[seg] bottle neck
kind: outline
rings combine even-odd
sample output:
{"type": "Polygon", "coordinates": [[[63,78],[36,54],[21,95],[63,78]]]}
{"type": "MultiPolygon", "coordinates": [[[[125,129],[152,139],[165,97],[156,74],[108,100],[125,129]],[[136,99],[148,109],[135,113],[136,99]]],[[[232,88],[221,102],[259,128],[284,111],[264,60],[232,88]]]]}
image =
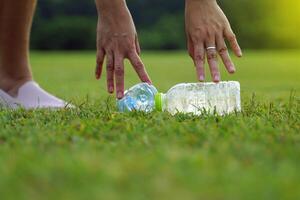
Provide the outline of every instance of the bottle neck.
{"type": "Polygon", "coordinates": [[[165,101],[165,94],[161,93],[157,93],[155,96],[155,107],[157,111],[163,111],[165,106],[164,107],[165,101]]]}

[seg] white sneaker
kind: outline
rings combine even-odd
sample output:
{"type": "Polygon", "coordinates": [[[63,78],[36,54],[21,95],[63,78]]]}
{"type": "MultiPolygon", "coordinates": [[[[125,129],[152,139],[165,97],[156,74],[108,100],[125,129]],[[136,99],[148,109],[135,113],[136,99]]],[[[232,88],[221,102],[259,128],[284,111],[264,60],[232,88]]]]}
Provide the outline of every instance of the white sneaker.
{"type": "Polygon", "coordinates": [[[17,97],[14,98],[2,90],[0,88],[0,107],[15,109],[19,108],[30,109],[48,108],[52,109],[67,108],[71,108],[75,107],[58,98],[48,93],[39,86],[36,82],[32,81],[28,81],[19,88],[17,97]]]}

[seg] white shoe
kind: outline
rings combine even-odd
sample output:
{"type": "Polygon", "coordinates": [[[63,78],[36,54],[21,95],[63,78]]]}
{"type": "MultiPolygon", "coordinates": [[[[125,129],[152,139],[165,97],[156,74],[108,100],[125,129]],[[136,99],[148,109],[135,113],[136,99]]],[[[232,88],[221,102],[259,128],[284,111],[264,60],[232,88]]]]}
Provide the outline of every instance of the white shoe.
{"type": "Polygon", "coordinates": [[[48,108],[53,109],[66,108],[70,108],[75,107],[58,98],[48,93],[39,86],[36,82],[32,81],[28,81],[19,88],[18,92],[17,97],[13,97],[8,94],[2,90],[0,88],[0,107],[15,109],[19,108],[30,109],[48,108]]]}

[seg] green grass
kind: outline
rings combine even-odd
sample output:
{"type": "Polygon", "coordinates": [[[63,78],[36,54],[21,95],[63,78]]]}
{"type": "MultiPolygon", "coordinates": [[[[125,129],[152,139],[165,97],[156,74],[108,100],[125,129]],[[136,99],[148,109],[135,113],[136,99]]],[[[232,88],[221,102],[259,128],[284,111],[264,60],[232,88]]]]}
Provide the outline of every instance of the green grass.
{"type": "MultiPolygon", "coordinates": [[[[151,114],[137,113],[120,114],[116,112],[113,97],[108,97],[105,91],[105,79],[98,82],[93,79],[94,63],[94,53],[85,52],[71,53],[58,52],[50,53],[32,53],[32,62],[35,78],[43,87],[57,95],[80,105],[78,109],[52,112],[48,111],[14,111],[0,110],[0,199],[138,199],[300,199],[300,102],[299,98],[300,80],[300,51],[246,51],[243,59],[235,61],[238,70],[236,75],[230,76],[223,71],[223,80],[240,80],[242,90],[243,112],[222,117],[205,115],[200,117],[181,115],[171,116],[166,113],[155,112],[151,114]]],[[[173,85],[180,82],[196,82],[193,65],[187,55],[181,52],[165,53],[147,52],[143,57],[154,83],[160,91],[165,91],[173,85]]],[[[130,86],[138,81],[132,69],[127,66],[126,85],[130,86]]]]}

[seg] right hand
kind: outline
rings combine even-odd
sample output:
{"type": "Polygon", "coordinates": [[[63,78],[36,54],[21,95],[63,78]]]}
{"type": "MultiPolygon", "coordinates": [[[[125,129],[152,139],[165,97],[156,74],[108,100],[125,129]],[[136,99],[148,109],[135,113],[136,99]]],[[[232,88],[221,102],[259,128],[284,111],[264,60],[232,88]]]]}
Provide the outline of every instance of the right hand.
{"type": "Polygon", "coordinates": [[[229,41],[233,51],[237,57],[242,57],[242,52],[236,38],[225,15],[215,0],[186,0],[185,23],[186,21],[186,32],[188,43],[188,51],[195,64],[198,78],[201,82],[205,80],[204,64],[206,56],[210,69],[213,82],[219,82],[221,79],[218,64],[217,54],[219,54],[226,68],[229,73],[234,73],[236,69],[229,55],[225,42],[225,38],[229,41]]]}
{"type": "Polygon", "coordinates": [[[151,81],[147,73],[144,65],[139,55],[140,53],[140,49],[136,31],[130,12],[125,4],[118,6],[114,6],[111,8],[100,9],[98,22],[97,35],[97,63],[95,75],[97,79],[100,79],[102,72],[104,57],[106,57],[107,85],[107,89],[109,93],[113,93],[116,87],[116,95],[119,100],[124,96],[124,59],[128,58],[138,75],[141,81],[151,84],[151,81]]]}

